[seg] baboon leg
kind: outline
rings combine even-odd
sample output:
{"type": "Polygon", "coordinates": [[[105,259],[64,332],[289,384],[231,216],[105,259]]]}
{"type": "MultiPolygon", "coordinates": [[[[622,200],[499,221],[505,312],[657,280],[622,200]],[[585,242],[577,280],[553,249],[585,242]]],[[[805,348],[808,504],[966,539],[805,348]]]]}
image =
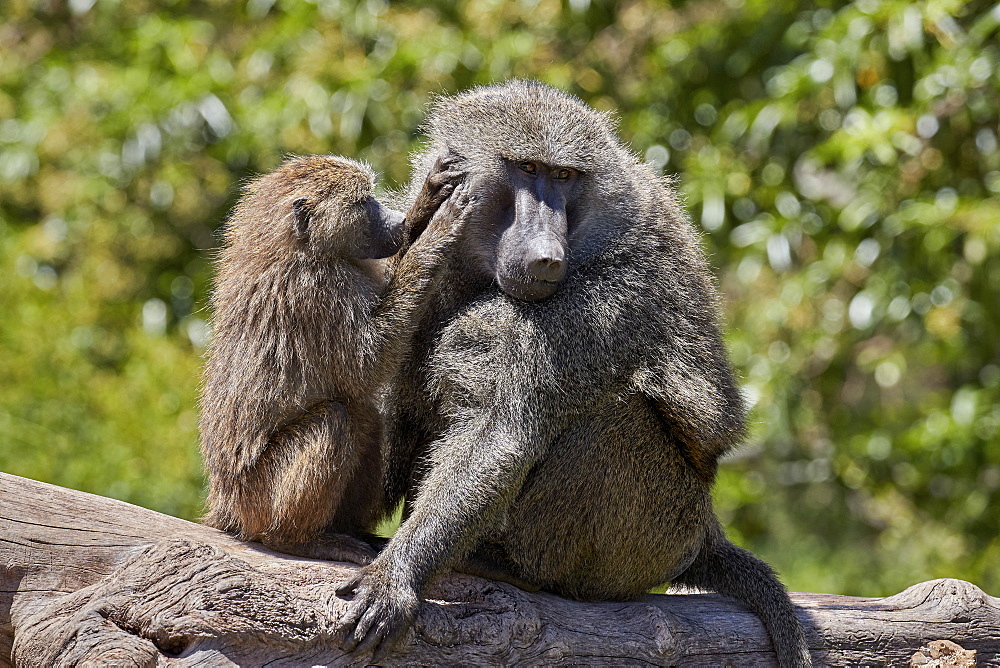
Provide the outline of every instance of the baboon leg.
{"type": "Polygon", "coordinates": [[[348,562],[363,566],[369,564],[378,554],[386,539],[366,534],[351,534],[343,533],[325,532],[303,543],[282,543],[271,541],[264,541],[268,547],[280,552],[313,559],[348,562]]]}
{"type": "Polygon", "coordinates": [[[491,543],[484,543],[471,553],[465,557],[454,567],[456,571],[495,581],[505,582],[528,592],[535,592],[540,590],[541,586],[524,580],[515,574],[516,568],[502,546],[491,543]]]}
{"type": "MultiPolygon", "coordinates": [[[[238,515],[242,538],[259,541],[272,548],[293,554],[366,563],[374,557],[374,551],[363,540],[327,531],[360,463],[360,455],[367,449],[354,441],[360,430],[352,428],[346,408],[338,402],[324,401],[314,406],[299,419],[283,428],[270,439],[264,452],[251,473],[240,483],[239,498],[233,506],[238,515]]],[[[355,527],[344,527],[348,532],[355,527]]]]}
{"type": "Polygon", "coordinates": [[[674,579],[672,583],[710,589],[740,602],[756,613],[765,626],[774,646],[780,666],[789,667],[812,666],[808,647],[801,624],[784,587],[769,566],[749,552],[734,545],[725,538],[720,528],[716,528],[710,535],[705,547],[688,569],[674,579]]]}

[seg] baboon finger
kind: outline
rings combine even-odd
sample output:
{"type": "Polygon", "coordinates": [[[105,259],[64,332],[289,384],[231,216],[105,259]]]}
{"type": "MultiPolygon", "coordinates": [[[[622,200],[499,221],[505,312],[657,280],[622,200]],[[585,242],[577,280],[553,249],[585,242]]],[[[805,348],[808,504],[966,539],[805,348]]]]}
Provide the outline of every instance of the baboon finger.
{"type": "Polygon", "coordinates": [[[469,198],[469,190],[466,184],[462,183],[455,186],[447,199],[443,202],[433,218],[433,225],[438,226],[452,223],[462,215],[463,207],[468,204],[469,198]]]}
{"type": "Polygon", "coordinates": [[[385,619],[380,619],[380,611],[376,605],[368,608],[357,624],[351,637],[352,651],[356,651],[361,654],[366,654],[377,648],[385,633],[385,619]]]}
{"type": "Polygon", "coordinates": [[[349,606],[347,611],[337,625],[334,635],[334,641],[346,651],[352,651],[357,644],[354,638],[357,625],[361,617],[367,609],[360,601],[356,601],[349,606]]]}
{"type": "Polygon", "coordinates": [[[444,188],[462,181],[465,176],[463,172],[455,171],[448,171],[429,175],[425,187],[432,191],[439,192],[444,188]]]}
{"type": "Polygon", "coordinates": [[[356,618],[352,618],[350,622],[341,627],[335,637],[343,650],[347,652],[353,652],[359,644],[357,633],[357,625],[360,620],[356,618]]]}
{"type": "Polygon", "coordinates": [[[359,571],[351,577],[351,578],[337,586],[335,591],[338,596],[351,595],[356,594],[358,588],[363,578],[363,573],[359,571]]]}
{"type": "Polygon", "coordinates": [[[381,637],[380,641],[372,653],[372,662],[379,665],[397,643],[399,638],[402,634],[402,625],[396,624],[394,628],[390,627],[391,621],[387,619],[381,622],[379,626],[378,632],[381,637]]]}
{"type": "Polygon", "coordinates": [[[432,181],[441,174],[450,171],[457,162],[457,158],[453,155],[442,155],[437,158],[432,166],[428,176],[428,181],[434,182],[432,181]]]}
{"type": "Polygon", "coordinates": [[[462,161],[464,157],[449,147],[446,152],[438,156],[435,162],[435,166],[439,166],[443,168],[448,168],[453,166],[462,161]]]}
{"type": "Polygon", "coordinates": [[[465,172],[460,170],[444,170],[446,171],[432,172],[429,176],[427,180],[436,185],[460,180],[465,177],[465,172]]]}
{"type": "Polygon", "coordinates": [[[348,629],[346,632],[341,634],[340,645],[344,652],[353,653],[358,646],[358,642],[355,637],[353,629],[348,629]]]}
{"type": "Polygon", "coordinates": [[[448,182],[436,188],[435,193],[429,197],[429,204],[432,209],[439,209],[448,199],[454,191],[455,183],[451,182],[448,182]]]}
{"type": "Polygon", "coordinates": [[[439,173],[441,176],[445,177],[449,180],[464,180],[467,174],[464,170],[456,169],[450,169],[439,173]]]}
{"type": "Polygon", "coordinates": [[[451,199],[456,207],[463,208],[469,205],[474,198],[473,192],[471,186],[467,183],[463,182],[456,186],[451,199]]]}

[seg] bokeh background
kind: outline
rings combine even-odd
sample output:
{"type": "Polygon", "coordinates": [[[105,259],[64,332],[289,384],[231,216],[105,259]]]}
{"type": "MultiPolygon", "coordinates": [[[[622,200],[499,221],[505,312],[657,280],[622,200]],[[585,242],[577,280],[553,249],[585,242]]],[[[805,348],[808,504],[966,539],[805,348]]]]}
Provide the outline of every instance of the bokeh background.
{"type": "Polygon", "coordinates": [[[197,447],[197,386],[208,330],[205,306],[215,232],[235,201],[241,180],[274,167],[285,154],[338,153],[369,160],[390,188],[403,184],[430,96],[516,76],[542,79],[619,115],[623,139],[664,173],[675,173],[725,292],[730,350],[754,405],[752,439],[722,467],[717,493],[718,511],[735,541],[764,556],[794,590],[885,596],[928,578],[959,576],[1000,595],[1000,43],[1000,4],[972,0],[860,0],[856,3],[779,0],[432,2],[248,0],[5,0],[0,7],[0,470],[114,497],[191,519],[201,510],[203,479],[197,447]]]}

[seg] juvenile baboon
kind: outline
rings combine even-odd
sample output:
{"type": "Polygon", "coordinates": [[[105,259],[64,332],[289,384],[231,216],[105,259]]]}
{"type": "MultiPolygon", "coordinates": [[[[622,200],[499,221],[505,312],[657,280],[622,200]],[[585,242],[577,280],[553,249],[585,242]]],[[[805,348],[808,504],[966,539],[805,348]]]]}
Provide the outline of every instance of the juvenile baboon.
{"type": "Polygon", "coordinates": [[[376,406],[377,395],[400,362],[417,314],[425,302],[444,253],[455,239],[464,187],[427,223],[454,189],[461,174],[451,168],[455,157],[440,159],[430,171],[405,220],[403,214],[386,208],[371,196],[375,176],[367,165],[336,156],[291,158],[270,173],[250,183],[225,227],[225,245],[219,256],[212,300],[214,337],[208,354],[201,400],[202,450],[209,475],[206,523],[281,550],[299,554],[366,561],[369,548],[348,535],[370,530],[384,511],[382,483],[381,418],[376,406]],[[383,259],[399,251],[407,230],[427,228],[403,256],[387,286],[383,259]]]}
{"type": "Polygon", "coordinates": [[[719,457],[744,437],[745,409],[720,336],[716,290],[696,235],[668,179],[660,178],[621,143],[610,120],[572,96],[535,82],[515,81],[476,89],[437,102],[428,120],[430,145],[415,162],[414,185],[422,180],[436,157],[450,149],[461,155],[476,198],[461,238],[446,261],[442,286],[421,318],[410,355],[390,393],[387,411],[387,500],[408,495],[404,523],[379,556],[339,589],[355,595],[341,629],[344,648],[383,655],[408,627],[417,612],[421,590],[430,577],[470,557],[544,590],[581,600],[629,600],[666,581],[711,589],[738,600],[761,616],[783,666],[810,664],[803,631],[785,590],[767,565],[727,540],[714,513],[710,493],[719,457]]]}

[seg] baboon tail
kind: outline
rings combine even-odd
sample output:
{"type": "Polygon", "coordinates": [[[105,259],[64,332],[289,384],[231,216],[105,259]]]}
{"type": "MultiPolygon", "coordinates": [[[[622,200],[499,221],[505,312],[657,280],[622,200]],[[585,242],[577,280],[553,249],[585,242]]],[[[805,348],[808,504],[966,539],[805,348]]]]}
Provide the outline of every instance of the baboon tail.
{"type": "Polygon", "coordinates": [[[774,645],[779,664],[787,668],[813,665],[811,659],[803,630],[786,590],[769,566],[749,552],[730,543],[718,529],[711,536],[700,554],[686,571],[674,578],[673,583],[713,590],[738,601],[756,613],[763,623],[774,645]]]}

